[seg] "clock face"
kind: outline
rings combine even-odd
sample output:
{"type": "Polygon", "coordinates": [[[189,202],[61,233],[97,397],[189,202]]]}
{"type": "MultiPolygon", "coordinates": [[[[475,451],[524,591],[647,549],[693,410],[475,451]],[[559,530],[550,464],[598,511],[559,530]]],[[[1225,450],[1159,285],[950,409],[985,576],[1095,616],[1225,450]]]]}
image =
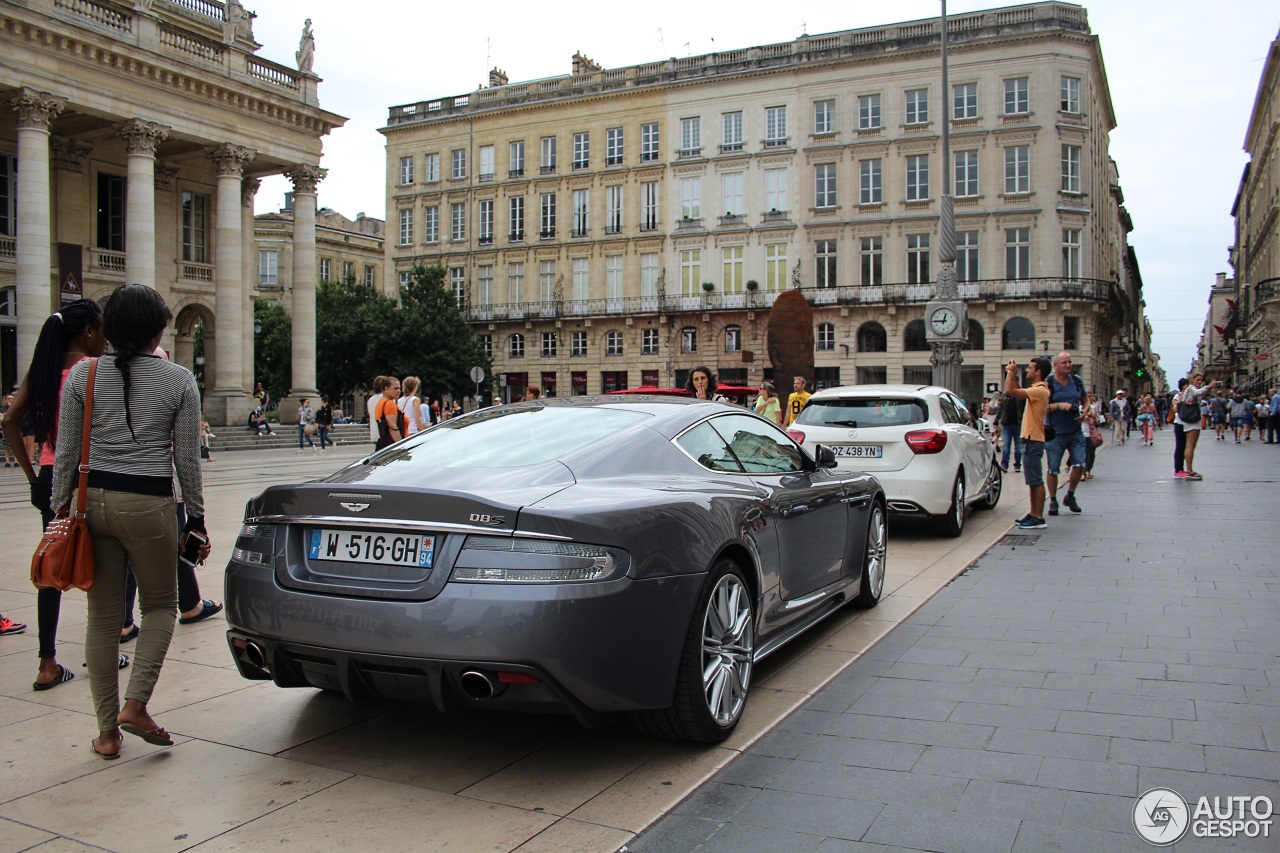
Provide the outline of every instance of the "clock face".
{"type": "Polygon", "coordinates": [[[930,317],[930,325],[932,330],[939,335],[948,335],[955,331],[958,325],[958,318],[956,314],[952,309],[943,307],[935,310],[930,317]]]}

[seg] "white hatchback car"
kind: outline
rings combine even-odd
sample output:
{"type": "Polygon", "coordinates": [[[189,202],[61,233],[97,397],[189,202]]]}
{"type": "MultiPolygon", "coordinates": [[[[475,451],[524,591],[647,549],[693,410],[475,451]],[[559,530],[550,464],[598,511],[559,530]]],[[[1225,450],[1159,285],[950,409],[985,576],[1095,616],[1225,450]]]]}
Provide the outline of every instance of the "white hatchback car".
{"type": "Polygon", "coordinates": [[[948,536],[960,536],[967,507],[984,510],[996,507],[1002,490],[1002,473],[996,458],[993,441],[984,424],[976,422],[955,394],[942,387],[907,385],[863,385],[830,388],[814,393],[788,432],[811,453],[819,443],[834,450],[839,469],[873,473],[883,486],[889,511],[900,516],[932,517],[936,532],[948,536]]]}

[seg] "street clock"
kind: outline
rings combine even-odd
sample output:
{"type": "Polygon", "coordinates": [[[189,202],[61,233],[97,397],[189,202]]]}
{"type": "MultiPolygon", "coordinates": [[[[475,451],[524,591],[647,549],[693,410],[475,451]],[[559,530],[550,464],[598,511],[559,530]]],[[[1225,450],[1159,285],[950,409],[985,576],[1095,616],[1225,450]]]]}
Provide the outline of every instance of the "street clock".
{"type": "Polygon", "coordinates": [[[925,311],[926,339],[931,342],[962,341],[967,338],[967,310],[964,302],[960,300],[935,300],[927,303],[925,311]]]}

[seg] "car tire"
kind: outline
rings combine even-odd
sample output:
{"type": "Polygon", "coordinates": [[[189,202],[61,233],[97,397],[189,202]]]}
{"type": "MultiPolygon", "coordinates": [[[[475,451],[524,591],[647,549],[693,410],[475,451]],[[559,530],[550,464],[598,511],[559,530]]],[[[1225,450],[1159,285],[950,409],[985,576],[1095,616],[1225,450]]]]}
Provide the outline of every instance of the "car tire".
{"type": "Polygon", "coordinates": [[[965,491],[963,469],[957,472],[952,491],[952,504],[944,515],[934,517],[933,521],[935,532],[940,535],[953,538],[961,535],[963,529],[965,506],[965,491]]]}
{"type": "Polygon", "coordinates": [[[884,507],[878,501],[873,503],[870,511],[862,564],[860,591],[853,601],[857,607],[869,609],[876,606],[880,601],[883,591],[887,561],[887,525],[884,507]]]}
{"type": "Polygon", "coordinates": [[[1002,492],[1003,485],[1002,480],[1002,471],[993,458],[987,493],[973,504],[975,509],[984,511],[993,509],[998,505],[1002,492]]]}
{"type": "Polygon", "coordinates": [[[700,595],[681,656],[673,704],[669,708],[634,712],[630,716],[633,725],[643,733],[668,739],[711,744],[722,742],[732,733],[742,716],[749,692],[755,643],[755,602],[743,571],[733,561],[721,560],[713,569],[700,595]]]}

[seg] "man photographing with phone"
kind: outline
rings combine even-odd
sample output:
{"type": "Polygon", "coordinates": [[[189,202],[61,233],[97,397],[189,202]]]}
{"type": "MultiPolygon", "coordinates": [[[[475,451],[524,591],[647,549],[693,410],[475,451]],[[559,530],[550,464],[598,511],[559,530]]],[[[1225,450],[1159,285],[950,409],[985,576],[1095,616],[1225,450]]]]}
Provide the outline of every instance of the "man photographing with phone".
{"type": "Polygon", "coordinates": [[[1021,529],[1042,529],[1048,527],[1044,517],[1045,488],[1044,483],[1045,432],[1044,427],[1050,394],[1049,388],[1045,380],[1053,369],[1048,359],[1038,357],[1031,359],[1026,368],[1026,387],[1019,386],[1016,361],[1011,360],[1007,366],[1004,393],[1011,397],[1027,400],[1023,416],[1021,435],[1023,442],[1023,471],[1025,480],[1030,490],[1030,512],[1015,523],[1021,529]]]}

